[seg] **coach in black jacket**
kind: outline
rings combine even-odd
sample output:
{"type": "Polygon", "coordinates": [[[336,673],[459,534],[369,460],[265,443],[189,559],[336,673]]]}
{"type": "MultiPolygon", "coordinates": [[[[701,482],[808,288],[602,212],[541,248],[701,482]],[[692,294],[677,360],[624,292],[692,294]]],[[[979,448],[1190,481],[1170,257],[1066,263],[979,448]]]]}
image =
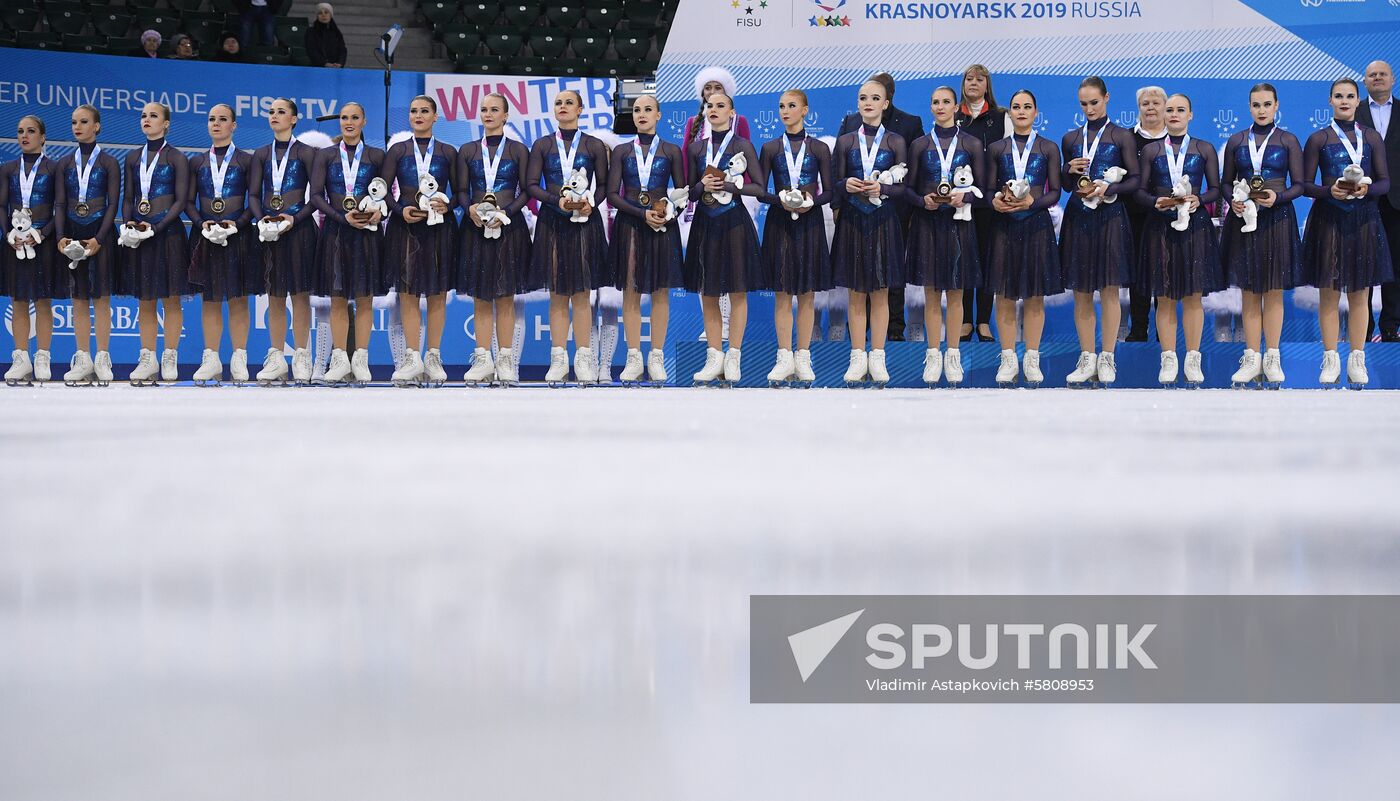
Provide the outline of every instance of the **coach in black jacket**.
{"type": "MultiPolygon", "coordinates": [[[[925,135],[922,118],[894,107],[895,81],[890,74],[882,72],[871,76],[868,80],[879,83],[886,88],[890,104],[884,115],[883,124],[887,131],[897,134],[904,139],[907,147],[912,147],[914,141],[925,135]]],[[[889,288],[889,327],[887,339],[891,341],[903,341],[905,328],[904,311],[904,286],[889,288]]],[[[837,137],[859,130],[862,123],[860,115],[856,112],[848,115],[843,119],[837,137]]],[[[912,209],[900,201],[898,211],[906,236],[912,209]]]]}
{"type": "MultiPolygon", "coordinates": [[[[1392,93],[1394,78],[1390,65],[1383,61],[1375,61],[1367,66],[1364,82],[1369,96],[1367,101],[1358,106],[1355,118],[1358,124],[1376,130],[1384,140],[1387,163],[1400,163],[1395,159],[1400,159],[1400,120],[1395,117],[1392,93]]],[[[1400,185],[1393,181],[1389,193],[1379,199],[1378,204],[1389,244],[1392,263],[1400,267],[1400,185]]],[[[1381,284],[1382,304],[1380,315],[1380,333],[1383,341],[1400,341],[1400,280],[1381,284]]],[[[1375,323],[1368,312],[1368,339],[1374,331],[1375,323]]]]}

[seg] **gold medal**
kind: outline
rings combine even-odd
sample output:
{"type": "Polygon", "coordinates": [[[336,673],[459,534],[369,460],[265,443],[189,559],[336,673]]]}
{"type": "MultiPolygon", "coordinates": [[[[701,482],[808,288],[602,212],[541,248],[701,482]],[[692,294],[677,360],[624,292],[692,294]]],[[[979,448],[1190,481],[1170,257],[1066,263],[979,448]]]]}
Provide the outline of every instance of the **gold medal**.
{"type": "Polygon", "coordinates": [[[708,206],[713,206],[717,204],[717,199],[709,192],[704,192],[701,199],[704,204],[708,206]]]}
{"type": "Polygon", "coordinates": [[[652,200],[651,196],[648,192],[642,191],[639,195],[638,199],[640,204],[644,207],[650,207],[652,204],[652,200]]]}
{"type": "Polygon", "coordinates": [[[936,186],[936,194],[940,197],[950,197],[953,188],[951,182],[943,181],[936,186]]]}
{"type": "Polygon", "coordinates": [[[210,205],[212,211],[217,214],[222,214],[226,206],[225,201],[221,198],[213,198],[210,205]]]}
{"type": "Polygon", "coordinates": [[[1251,191],[1258,192],[1263,190],[1265,181],[1262,175],[1254,175],[1250,180],[1250,187],[1251,191]]]}
{"type": "Polygon", "coordinates": [[[84,217],[88,216],[90,209],[89,205],[85,202],[81,202],[76,205],[75,212],[80,217],[84,217]]]}
{"type": "Polygon", "coordinates": [[[268,207],[275,211],[280,211],[284,205],[283,197],[279,194],[273,194],[269,200],[268,207]]]}
{"type": "Polygon", "coordinates": [[[1086,174],[1079,176],[1077,183],[1077,185],[1080,190],[1087,189],[1093,182],[1091,178],[1086,174]]]}
{"type": "Polygon", "coordinates": [[[487,192],[483,197],[482,202],[494,205],[499,205],[496,193],[492,192],[487,192]]]}
{"type": "Polygon", "coordinates": [[[149,200],[143,199],[138,203],[137,208],[138,213],[142,215],[150,215],[153,206],[149,200]]]}
{"type": "Polygon", "coordinates": [[[343,199],[342,204],[343,209],[348,212],[354,212],[357,206],[357,200],[352,196],[348,196],[343,199]]]}
{"type": "Polygon", "coordinates": [[[560,191],[560,197],[566,197],[569,190],[567,186],[561,186],[560,191]]]}

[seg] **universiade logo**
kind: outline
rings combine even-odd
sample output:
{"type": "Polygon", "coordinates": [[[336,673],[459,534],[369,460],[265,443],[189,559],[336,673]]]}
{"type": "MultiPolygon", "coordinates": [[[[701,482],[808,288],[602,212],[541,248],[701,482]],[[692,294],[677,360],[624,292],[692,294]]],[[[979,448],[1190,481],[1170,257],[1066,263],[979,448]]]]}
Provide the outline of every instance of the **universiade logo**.
{"type": "MultiPolygon", "coordinates": [[[[864,660],[868,666],[880,670],[911,668],[919,671],[938,666],[937,660],[954,655],[963,668],[982,671],[998,667],[1003,654],[1000,642],[1007,637],[1015,640],[1014,650],[1017,670],[1043,669],[1058,670],[1068,666],[1081,670],[1103,670],[1158,669],[1144,645],[1158,626],[1154,623],[1138,625],[1060,623],[1048,628],[1043,624],[964,624],[916,623],[907,630],[898,624],[880,622],[867,627],[864,639],[869,652],[864,660]],[[1043,657],[1044,663],[1034,664],[1037,658],[1043,657]]],[[[788,636],[788,643],[802,682],[806,683],[831,654],[866,610],[862,609],[788,636]]]]}

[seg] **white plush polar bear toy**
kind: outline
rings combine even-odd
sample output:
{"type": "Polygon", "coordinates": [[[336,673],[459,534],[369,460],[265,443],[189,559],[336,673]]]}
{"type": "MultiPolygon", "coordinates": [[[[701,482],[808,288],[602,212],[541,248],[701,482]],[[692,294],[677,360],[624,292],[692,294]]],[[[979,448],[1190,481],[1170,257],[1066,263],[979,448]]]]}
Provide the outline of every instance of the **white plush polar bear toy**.
{"type": "Polygon", "coordinates": [[[388,208],[384,199],[388,194],[389,188],[387,184],[382,178],[376,177],[369,184],[366,195],[359,203],[357,208],[359,212],[371,214],[377,212],[383,217],[388,215],[388,208]]]}
{"type": "Polygon", "coordinates": [[[211,243],[223,247],[227,247],[227,241],[237,230],[236,224],[231,221],[222,221],[201,228],[201,233],[204,238],[211,243]]]}
{"type": "Polygon", "coordinates": [[[83,244],[81,240],[75,239],[70,239],[68,244],[62,249],[62,253],[69,258],[69,269],[74,271],[77,267],[79,262],[91,256],[92,252],[87,249],[83,244]]]}
{"type": "MultiPolygon", "coordinates": [[[[887,186],[904,180],[907,175],[907,164],[899,163],[884,171],[875,171],[872,175],[872,180],[887,186]]],[[[884,198],[878,195],[868,201],[873,206],[882,206],[884,198]]]]}
{"type": "Polygon", "coordinates": [[[446,194],[440,191],[436,178],[429,173],[422,176],[419,181],[419,188],[418,207],[427,213],[426,225],[432,226],[444,223],[444,215],[435,211],[430,202],[435,199],[440,200],[444,203],[448,203],[448,198],[446,194]]]}
{"type": "Polygon", "coordinates": [[[275,242],[291,227],[291,223],[278,217],[264,217],[256,222],[260,242],[275,242]]]}
{"type": "MultiPolygon", "coordinates": [[[[725,181],[737,187],[743,187],[744,179],[747,168],[746,156],[741,152],[734,155],[730,160],[725,170],[725,181]]],[[[733,194],[729,189],[711,193],[718,205],[725,205],[731,202],[733,198],[733,194]]]]}
{"type": "Polygon", "coordinates": [[[476,216],[481,220],[483,236],[488,239],[499,239],[502,234],[502,226],[510,224],[511,220],[505,211],[496,203],[490,200],[485,200],[475,205],[476,216]],[[494,221],[496,225],[492,225],[494,221]]]}
{"type": "Polygon", "coordinates": [[[154,228],[145,222],[129,221],[122,225],[119,233],[118,244],[133,249],[137,248],[140,244],[155,235],[154,228]]]}
{"type": "MultiPolygon", "coordinates": [[[[1125,168],[1118,166],[1114,166],[1106,169],[1103,177],[1094,181],[1095,184],[1105,187],[1121,182],[1127,173],[1125,168]]],[[[1084,199],[1082,202],[1086,209],[1095,209],[1102,203],[1115,203],[1118,195],[1105,195],[1101,198],[1084,199]]]]}
{"type": "MultiPolygon", "coordinates": [[[[971,194],[980,199],[984,194],[974,185],[972,169],[969,165],[962,165],[955,170],[953,176],[954,193],[962,195],[971,194]]],[[[963,206],[956,209],[953,216],[955,220],[968,221],[972,220],[972,207],[965,202],[963,206]]]]}
{"type": "MultiPolygon", "coordinates": [[[[1360,166],[1352,164],[1347,166],[1338,182],[1355,187],[1368,186],[1372,183],[1372,179],[1366,175],[1360,166]]],[[[1346,199],[1351,200],[1358,199],[1360,195],[1349,193],[1346,199]]]]}
{"type": "MultiPolygon", "coordinates": [[[[1189,227],[1191,213],[1190,204],[1180,202],[1176,207],[1176,220],[1171,223],[1173,230],[1184,231],[1189,227]]],[[[1171,197],[1179,199],[1184,198],[1193,194],[1193,187],[1190,177],[1184,175],[1173,185],[1171,197]]]]}
{"type": "Polygon", "coordinates": [[[34,247],[42,242],[42,238],[38,230],[33,228],[32,214],[28,209],[20,208],[12,211],[11,224],[11,229],[7,236],[7,240],[11,246],[15,248],[16,259],[26,260],[36,258],[34,247]],[[19,242],[26,242],[22,247],[19,242]]]}
{"type": "Polygon", "coordinates": [[[1232,201],[1244,204],[1243,223],[1241,229],[1242,233],[1254,232],[1257,228],[1257,218],[1258,206],[1250,197],[1250,186],[1247,180],[1240,179],[1235,181],[1232,186],[1232,201]]]}
{"type": "MultiPolygon", "coordinates": [[[[683,187],[672,190],[656,202],[664,204],[664,221],[660,227],[653,226],[657,232],[665,232],[666,224],[676,219],[689,202],[689,191],[683,187]]],[[[657,204],[653,204],[653,210],[657,204]]]]}
{"type": "Polygon", "coordinates": [[[784,208],[788,210],[793,220],[797,220],[800,216],[799,209],[811,208],[813,204],[812,198],[806,193],[799,189],[788,188],[780,190],[777,194],[784,208]]]}
{"type": "Polygon", "coordinates": [[[573,172],[564,186],[563,193],[566,203],[566,207],[573,211],[569,221],[577,223],[584,223],[588,221],[589,215],[582,214],[583,208],[591,206],[592,202],[589,191],[590,182],[586,170],[582,168],[576,168],[573,172]]]}

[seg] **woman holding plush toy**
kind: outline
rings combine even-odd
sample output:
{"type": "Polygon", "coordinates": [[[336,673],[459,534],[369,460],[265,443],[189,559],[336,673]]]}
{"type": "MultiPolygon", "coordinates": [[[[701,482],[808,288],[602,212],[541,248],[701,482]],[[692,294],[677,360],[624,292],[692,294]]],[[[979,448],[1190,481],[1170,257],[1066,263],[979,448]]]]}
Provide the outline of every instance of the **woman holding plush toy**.
{"type": "Polygon", "coordinates": [[[781,137],[763,145],[758,162],[761,191],[757,200],[769,204],[760,254],[764,273],[763,285],[776,293],[774,316],[778,350],[775,366],[767,377],[771,387],[789,382],[809,387],[815,379],[811,363],[810,344],[815,314],[814,293],[831,289],[834,285],[822,206],[830,202],[832,190],[831,154],[827,144],[807,134],[804,124],[809,111],[806,93],[792,88],[779,97],[778,115],[787,130],[781,137]],[[797,302],[797,349],[794,359],[792,298],[797,302]],[[772,192],[767,191],[767,178],[772,177],[772,192]]]}
{"type": "Polygon", "coordinates": [[[446,293],[454,284],[456,232],[455,218],[450,220],[454,206],[451,177],[458,154],[455,147],[435,139],[433,131],[437,115],[437,102],[424,94],[411,100],[408,114],[413,137],[390,146],[385,158],[383,177],[392,190],[397,183],[397,196],[391,191],[386,201],[390,211],[385,240],[384,255],[389,271],[397,270],[396,287],[406,343],[405,359],[391,377],[396,386],[430,385],[439,387],[448,380],[441,359],[441,344],[445,322],[446,293]],[[421,321],[419,297],[427,297],[427,351],[422,358],[418,351],[421,321]]]}
{"type": "Polygon", "coordinates": [[[1224,146],[1222,191],[1231,193],[1230,211],[1223,224],[1220,252],[1228,284],[1241,289],[1246,348],[1231,382],[1236,388],[1260,381],[1275,389],[1284,381],[1279,349],[1283,317],[1283,290],[1295,288],[1301,281],[1300,238],[1292,201],[1303,194],[1303,154],[1298,138],[1275,125],[1278,106],[1276,89],[1266,82],[1253,87],[1248,96],[1253,126],[1234,134],[1224,146]],[[1261,331],[1268,350],[1261,350],[1261,331]]]}
{"type": "Polygon", "coordinates": [[[1175,349],[1177,325],[1177,301],[1181,304],[1187,351],[1183,372],[1188,387],[1194,388],[1203,382],[1200,348],[1204,319],[1201,297],[1224,287],[1214,225],[1204,207],[1220,197],[1216,149],[1210,143],[1190,137],[1187,129],[1193,116],[1190,99],[1181,93],[1168,97],[1164,112],[1168,136],[1146,145],[1141,152],[1140,168],[1143,180],[1135,195],[1139,203],[1151,210],[1142,235],[1139,257],[1156,301],[1156,326],[1161,349],[1159,380],[1164,387],[1176,384],[1179,366],[1175,349]]]}
{"type": "Polygon", "coordinates": [[[1115,351],[1121,312],[1119,289],[1128,284],[1135,245],[1125,203],[1116,202],[1120,197],[1129,199],[1139,184],[1139,166],[1133,134],[1107,120],[1109,94],[1102,78],[1091,76],[1084,79],[1078,88],[1078,100],[1086,123],[1066,133],[1062,139],[1063,171],[1070,193],[1061,229],[1060,250],[1066,286],[1074,291],[1075,321],[1081,352],[1076,369],[1066,378],[1069,387],[1082,387],[1090,384],[1111,385],[1116,379],[1115,351]],[[1102,312],[1101,351],[1096,356],[1094,292],[1100,292],[1102,312]]]}
{"type": "Polygon", "coordinates": [[[958,386],[964,380],[959,345],[964,312],[964,292],[974,289],[980,283],[981,263],[974,210],[985,208],[988,200],[980,187],[987,185],[985,153],[981,140],[957,127],[958,100],[954,89],[944,86],[932,91],[931,108],[934,120],[933,132],[914,141],[910,155],[910,171],[906,181],[906,202],[915,209],[909,228],[906,258],[910,284],[924,287],[924,311],[928,345],[924,364],[923,381],[932,388],[945,373],[950,386],[958,386]],[[940,332],[943,327],[941,304],[945,293],[947,300],[947,354],[940,351],[940,332]]]}
{"type": "Polygon", "coordinates": [[[373,296],[386,294],[394,281],[382,267],[380,223],[387,213],[388,184],[380,177],[385,159],[385,151],[365,145],[362,135],[366,115],[360,103],[350,101],[340,106],[340,142],[319,152],[311,183],[312,203],[325,216],[318,244],[317,267],[313,294],[330,296],[333,348],[329,365],[320,381],[331,386],[351,381],[359,386],[371,381],[367,350],[373,326],[373,296]],[[356,309],[354,355],[347,358],[349,327],[349,304],[353,299],[356,309]]]}
{"type": "Polygon", "coordinates": [[[294,383],[305,384],[311,380],[312,364],[309,342],[311,313],[310,292],[314,284],[317,230],[313,215],[316,208],[305,199],[316,157],[317,149],[293,138],[300,110],[293,100],[281,97],[273,102],[266,115],[275,141],[255,151],[249,195],[254,220],[258,226],[261,245],[263,283],[268,296],[269,349],[257,378],[260,384],[284,383],[289,372],[284,353],[287,329],[287,298],[291,298],[294,345],[291,373],[294,383]]]}
{"type": "Polygon", "coordinates": [[[4,291],[14,302],[13,331],[16,348],[12,354],[12,365],[5,375],[6,384],[29,383],[31,376],[42,384],[51,378],[50,352],[52,333],[51,298],[68,296],[66,277],[56,273],[55,250],[48,242],[55,226],[56,195],[61,176],[57,169],[58,163],[45,157],[46,130],[44,122],[36,116],[24,116],[17,125],[17,140],[21,149],[21,157],[0,167],[0,230],[7,244],[3,257],[4,291]],[[29,331],[28,307],[30,300],[35,303],[38,347],[32,367],[27,351],[29,331]]]}
{"type": "Polygon", "coordinates": [[[890,287],[905,283],[904,244],[897,207],[904,194],[903,182],[907,171],[907,143],[897,134],[887,132],[881,120],[891,101],[883,84],[869,80],[860,87],[857,101],[862,127],[837,139],[833,154],[834,205],[839,213],[831,252],[836,285],[850,289],[849,318],[852,349],[844,379],[849,387],[869,382],[880,388],[889,382],[884,349],[889,317],[888,297],[890,287]],[[871,350],[866,354],[867,300],[871,350]]]}
{"type": "Polygon", "coordinates": [[[527,282],[531,248],[530,232],[522,212],[529,199],[522,184],[530,153],[522,143],[504,136],[509,107],[503,94],[486,94],[478,106],[479,121],[483,128],[483,139],[463,145],[458,152],[455,182],[458,204],[466,210],[459,233],[459,249],[455,280],[458,294],[473,298],[476,342],[472,365],[464,377],[465,384],[474,385],[495,380],[508,387],[518,383],[517,356],[513,350],[515,319],[514,294],[543,288],[543,282],[527,282]],[[491,349],[493,330],[499,346],[499,358],[494,360],[491,349]]]}
{"type": "Polygon", "coordinates": [[[1025,345],[1024,374],[1027,385],[1037,387],[1043,380],[1038,351],[1044,325],[1044,297],[1063,291],[1061,268],[1050,207],[1057,204],[1061,193],[1060,150],[1052,141],[1038,136],[1033,128],[1038,109],[1036,98],[1026,89],[1013,94],[1009,108],[1013,126],[1013,136],[993,142],[987,149],[987,174],[993,178],[988,188],[995,216],[984,252],[984,286],[994,293],[997,334],[1002,349],[996,379],[999,386],[1014,387],[1022,370],[1014,350],[1017,337],[1016,302],[1021,299],[1025,345]]]}
{"type": "Polygon", "coordinates": [[[762,268],[755,225],[739,196],[758,196],[761,187],[755,178],[759,173],[757,153],[746,139],[736,138],[734,100],[723,91],[712,91],[705,102],[706,118],[713,136],[690,143],[686,156],[690,166],[690,199],[702,202],[689,233],[683,268],[685,290],[700,294],[707,350],[704,367],[692,377],[697,385],[718,381],[730,387],[741,379],[741,351],[747,320],[747,292],[762,289],[762,268]],[[720,300],[728,294],[731,306],[728,353],[721,352],[723,328],[720,300]]]}
{"type": "Polygon", "coordinates": [[[655,136],[660,113],[659,101],[651,94],[635,98],[631,111],[637,132],[636,140],[613,149],[608,172],[608,202],[618,212],[613,224],[609,256],[614,286],[623,292],[624,326],[628,349],[620,380],[625,384],[635,384],[641,381],[644,369],[648,380],[657,385],[666,381],[664,349],[669,318],[669,289],[682,283],[682,248],[677,217],[688,203],[688,189],[683,176],[684,160],[680,148],[655,136]],[[651,350],[644,364],[641,352],[641,295],[651,295],[651,350]]]}
{"type": "Polygon", "coordinates": [[[531,255],[531,284],[538,278],[550,291],[551,362],[545,380],[552,386],[563,385],[569,371],[566,347],[572,310],[575,345],[574,374],[581,387],[598,382],[597,358],[590,345],[592,318],[590,292],[603,284],[606,276],[607,243],[602,218],[595,210],[606,199],[609,149],[601,140],[577,129],[583,101],[576,90],[562,90],[554,97],[553,108],[558,130],[537,140],[531,148],[525,185],[529,195],[540,203],[531,255]]]}
{"type": "Polygon", "coordinates": [[[184,228],[179,219],[185,210],[190,187],[188,161],[179,150],[165,141],[170,124],[170,108],[158,103],[146,103],[140,115],[140,127],[147,140],[144,146],[127,153],[123,215],[125,222],[119,231],[118,244],[123,246],[120,270],[121,293],[138,297],[141,350],[138,363],[129,376],[135,386],[154,384],[157,376],[170,383],[178,379],[178,345],[183,325],[182,295],[188,293],[189,250],[184,228]],[[164,348],[157,363],[154,352],[161,323],[157,317],[157,301],[163,306],[164,348]]]}
{"type": "Polygon", "coordinates": [[[1354,123],[1360,93],[1355,80],[1341,79],[1332,83],[1329,100],[1335,119],[1308,137],[1304,154],[1305,194],[1314,199],[1303,239],[1304,282],[1319,289],[1319,319],[1324,351],[1319,383],[1334,386],[1340,381],[1340,362],[1336,349],[1339,336],[1339,295],[1345,292],[1351,309],[1348,325],[1350,352],[1347,363],[1348,385],[1358,389],[1368,382],[1364,349],[1369,316],[1368,291],[1371,286],[1393,279],[1386,233],[1380,218],[1376,198],[1386,196],[1390,183],[1385,147],[1377,131],[1354,123]]]}
{"type": "Polygon", "coordinates": [[[201,362],[193,377],[196,386],[218,385],[224,369],[219,353],[223,330],[223,303],[227,303],[233,349],[229,373],[236,386],[249,381],[246,350],[249,331],[249,296],[263,293],[263,271],[248,193],[253,167],[252,153],[237,149],[231,142],[237,123],[232,106],[222,103],[212,106],[207,119],[212,148],[190,159],[190,203],[186,214],[193,224],[190,234],[192,288],[198,288],[202,296],[201,318],[205,346],[201,362]]]}

